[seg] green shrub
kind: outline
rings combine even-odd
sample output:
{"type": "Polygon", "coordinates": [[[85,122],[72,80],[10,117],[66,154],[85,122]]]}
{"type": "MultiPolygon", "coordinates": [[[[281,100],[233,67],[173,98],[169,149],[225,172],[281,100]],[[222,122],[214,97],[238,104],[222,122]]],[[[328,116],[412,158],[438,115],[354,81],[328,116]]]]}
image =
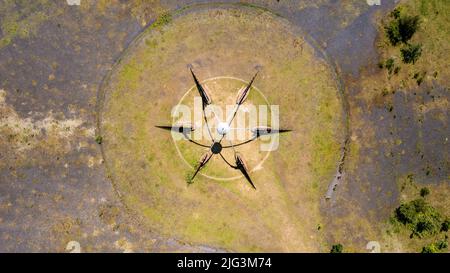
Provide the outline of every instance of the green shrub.
{"type": "Polygon", "coordinates": [[[443,250],[448,248],[448,242],[446,240],[442,240],[436,243],[436,247],[440,250],[443,250]]]}
{"type": "Polygon", "coordinates": [[[343,252],[343,248],[342,244],[337,244],[333,245],[330,251],[330,253],[341,253],[343,252]]]}
{"type": "Polygon", "coordinates": [[[422,51],[422,46],[421,44],[417,44],[413,45],[414,44],[409,44],[404,47],[400,49],[403,62],[406,63],[410,63],[415,64],[415,63],[421,55],[422,51]]]}
{"type": "Polygon", "coordinates": [[[400,16],[400,10],[397,8],[396,8],[390,13],[390,17],[391,16],[396,19],[398,19],[400,16]]]}
{"type": "Polygon", "coordinates": [[[395,73],[395,75],[399,73],[400,69],[401,68],[397,66],[397,67],[394,68],[393,73],[394,75],[395,73]]]}
{"type": "Polygon", "coordinates": [[[411,16],[405,15],[399,17],[398,20],[399,31],[401,39],[401,42],[405,43],[411,39],[414,34],[418,29],[420,24],[420,21],[418,16],[411,16]]]}
{"type": "Polygon", "coordinates": [[[98,135],[99,136],[96,136],[95,140],[98,144],[102,144],[103,140],[102,136],[98,135]]]}
{"type": "Polygon", "coordinates": [[[395,46],[401,43],[407,43],[411,39],[414,34],[419,28],[420,24],[420,20],[418,16],[414,16],[406,15],[402,14],[399,10],[394,10],[391,15],[394,19],[389,22],[385,27],[386,35],[392,45],[395,46]]]}
{"type": "Polygon", "coordinates": [[[400,43],[401,39],[398,27],[398,25],[397,21],[392,21],[388,24],[390,25],[385,26],[386,35],[392,45],[394,46],[400,43]]]}
{"type": "Polygon", "coordinates": [[[425,200],[421,198],[400,205],[395,211],[395,217],[397,221],[403,224],[409,228],[412,232],[412,236],[416,235],[420,237],[426,235],[430,235],[435,234],[440,231],[441,227],[442,227],[440,214],[431,206],[427,204],[425,200]]]}
{"type": "Polygon", "coordinates": [[[426,187],[422,187],[424,188],[421,188],[420,192],[420,196],[423,197],[425,197],[430,194],[430,190],[426,187]]]}
{"type": "Polygon", "coordinates": [[[421,217],[423,218],[419,220],[416,225],[415,232],[419,234],[427,233],[431,234],[435,233],[438,229],[435,224],[435,220],[434,222],[433,219],[428,217],[421,217]]]}
{"type": "Polygon", "coordinates": [[[441,231],[446,232],[449,230],[450,226],[450,220],[448,219],[447,219],[442,223],[441,227],[441,231]]]}
{"type": "Polygon", "coordinates": [[[386,69],[388,70],[389,74],[391,74],[394,68],[395,64],[395,60],[392,58],[390,58],[386,60],[385,65],[386,69]]]}
{"type": "Polygon", "coordinates": [[[446,238],[437,242],[432,243],[423,247],[422,249],[422,253],[437,253],[444,250],[448,248],[447,236],[446,238]]]}
{"type": "Polygon", "coordinates": [[[421,199],[417,199],[412,201],[408,203],[402,204],[397,208],[395,212],[396,214],[396,219],[403,224],[411,224],[415,222],[417,214],[424,211],[425,201],[421,199]]]}
{"type": "MultiPolygon", "coordinates": [[[[191,170],[187,172],[185,176],[186,183],[189,185],[194,183],[194,179],[193,181],[192,176],[193,176],[195,172],[194,170],[191,170]]],[[[195,170],[197,167],[198,166],[195,166],[195,170]]]]}
{"type": "Polygon", "coordinates": [[[172,21],[172,15],[169,13],[165,13],[163,14],[153,22],[152,27],[157,28],[161,27],[168,24],[172,21]]]}
{"type": "Polygon", "coordinates": [[[418,86],[420,86],[420,85],[423,81],[426,74],[426,72],[417,73],[419,72],[415,73],[413,76],[413,79],[415,79],[417,83],[418,86]]]}
{"type": "Polygon", "coordinates": [[[437,253],[438,251],[438,250],[434,244],[429,244],[431,245],[424,246],[422,249],[421,253],[437,253]]]}
{"type": "Polygon", "coordinates": [[[386,60],[385,63],[380,63],[379,66],[381,68],[385,67],[388,71],[389,76],[390,75],[394,74],[394,75],[399,73],[400,69],[400,67],[395,65],[395,60],[391,57],[386,60]]]}

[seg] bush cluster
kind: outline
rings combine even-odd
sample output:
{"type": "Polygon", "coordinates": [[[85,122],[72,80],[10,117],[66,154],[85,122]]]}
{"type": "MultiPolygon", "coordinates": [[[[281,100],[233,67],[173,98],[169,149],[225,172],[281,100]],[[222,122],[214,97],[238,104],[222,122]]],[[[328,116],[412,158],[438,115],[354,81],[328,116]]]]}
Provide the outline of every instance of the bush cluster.
{"type": "Polygon", "coordinates": [[[415,64],[415,63],[421,55],[422,51],[422,46],[419,44],[409,44],[400,49],[403,62],[406,63],[410,63],[415,64]]]}
{"type": "Polygon", "coordinates": [[[400,49],[403,62],[408,64],[410,63],[414,64],[422,54],[422,44],[410,44],[409,42],[410,40],[420,27],[420,20],[419,16],[414,16],[405,14],[398,9],[394,9],[391,13],[392,20],[385,26],[385,32],[387,37],[389,41],[392,46],[396,46],[403,43],[403,47],[400,49]]]}
{"type": "Polygon", "coordinates": [[[411,236],[416,236],[423,237],[423,236],[436,234],[442,230],[443,223],[441,215],[437,212],[435,208],[428,204],[424,199],[420,198],[400,205],[395,211],[395,218],[401,223],[410,228],[412,232],[411,236]]]}
{"type": "Polygon", "coordinates": [[[421,252],[424,253],[437,253],[444,250],[448,248],[447,236],[446,238],[437,242],[432,243],[423,247],[421,252]]]}
{"type": "Polygon", "coordinates": [[[385,27],[387,37],[392,45],[395,46],[401,43],[405,44],[411,39],[414,34],[419,28],[420,24],[420,20],[418,16],[414,16],[406,15],[402,13],[397,9],[390,13],[393,18],[385,27]]]}
{"type": "Polygon", "coordinates": [[[343,245],[341,244],[337,244],[333,245],[330,251],[330,253],[342,253],[343,251],[343,245]]]}

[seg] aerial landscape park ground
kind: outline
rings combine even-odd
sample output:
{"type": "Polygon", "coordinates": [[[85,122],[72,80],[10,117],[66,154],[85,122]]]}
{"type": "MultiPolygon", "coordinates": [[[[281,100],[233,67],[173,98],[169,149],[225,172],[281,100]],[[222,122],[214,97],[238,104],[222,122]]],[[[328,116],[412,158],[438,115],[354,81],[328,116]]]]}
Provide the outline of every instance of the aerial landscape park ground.
{"type": "MultiPolygon", "coordinates": [[[[365,1],[359,0],[337,1],[176,1],[0,0],[0,252],[448,252],[448,231],[450,224],[449,100],[450,4],[447,0],[365,1]],[[210,149],[190,143],[154,126],[177,124],[184,121],[173,116],[174,106],[185,105],[194,108],[194,100],[198,95],[191,68],[216,105],[233,105],[239,90],[258,72],[241,111],[249,114],[255,105],[277,105],[279,109],[279,126],[292,131],[278,135],[278,147],[272,151],[260,151],[263,139],[223,151],[223,156],[232,160],[236,151],[244,155],[256,191],[238,170],[231,169],[217,155],[192,179],[200,156],[210,149]]],[[[203,121],[194,117],[193,126],[203,121]]]]}

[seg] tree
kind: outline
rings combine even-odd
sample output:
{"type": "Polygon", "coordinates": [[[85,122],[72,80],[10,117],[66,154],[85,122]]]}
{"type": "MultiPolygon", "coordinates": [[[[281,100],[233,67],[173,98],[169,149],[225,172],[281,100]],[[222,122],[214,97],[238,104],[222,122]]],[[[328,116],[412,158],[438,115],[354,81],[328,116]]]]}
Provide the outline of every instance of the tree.
{"type": "Polygon", "coordinates": [[[437,210],[426,202],[424,198],[420,198],[400,205],[395,211],[395,219],[406,226],[410,228],[412,232],[412,236],[416,235],[420,236],[436,234],[438,232],[442,229],[442,224],[441,217],[437,210]]]}
{"type": "Polygon", "coordinates": [[[330,251],[330,253],[342,253],[343,249],[343,245],[341,244],[337,244],[333,245],[330,251]]]}
{"type": "Polygon", "coordinates": [[[415,32],[419,29],[420,23],[420,18],[417,16],[411,16],[402,14],[399,10],[395,10],[390,14],[394,19],[389,22],[385,27],[387,37],[391,44],[391,45],[395,46],[401,43],[405,44],[411,39],[415,32]]]}
{"type": "Polygon", "coordinates": [[[419,27],[420,21],[418,16],[413,16],[403,15],[405,16],[400,16],[398,19],[399,33],[401,38],[401,42],[405,43],[410,40],[419,27]]]}

